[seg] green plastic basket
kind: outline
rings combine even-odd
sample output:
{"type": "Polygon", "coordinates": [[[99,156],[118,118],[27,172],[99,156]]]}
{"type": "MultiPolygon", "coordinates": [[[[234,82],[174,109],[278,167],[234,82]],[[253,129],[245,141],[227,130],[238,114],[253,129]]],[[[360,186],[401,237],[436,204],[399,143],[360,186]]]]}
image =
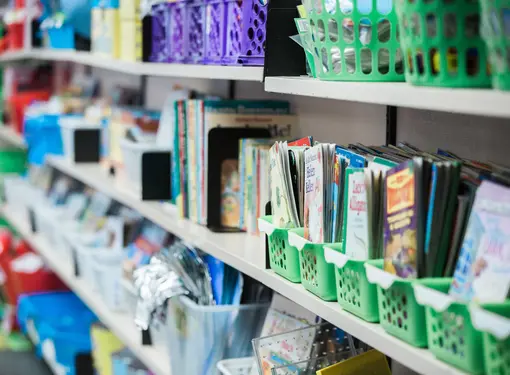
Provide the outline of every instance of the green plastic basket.
{"type": "Polygon", "coordinates": [[[304,239],[304,228],[294,229],[289,231],[289,243],[297,248],[299,253],[301,276],[301,282],[304,288],[326,301],[336,301],[335,272],[335,268],[333,264],[328,264],[325,259],[324,252],[324,246],[327,244],[318,244],[312,243],[304,239]]]}
{"type": "Polygon", "coordinates": [[[259,230],[267,234],[270,266],[275,272],[288,280],[297,283],[301,281],[300,271],[299,254],[297,249],[288,243],[288,233],[289,229],[278,228],[273,225],[271,216],[266,216],[259,218],[259,230]]]}
{"type": "Polygon", "coordinates": [[[23,173],[26,169],[26,165],[27,155],[26,151],[22,150],[17,150],[5,149],[0,151],[0,173],[4,174],[7,173],[23,173]]]}
{"type": "Polygon", "coordinates": [[[430,282],[415,286],[415,296],[418,302],[426,307],[428,346],[430,351],[440,360],[472,374],[484,374],[484,362],[483,357],[482,333],[474,328],[472,323],[468,304],[456,301],[447,294],[451,283],[452,279],[429,279],[430,282]]]}
{"type": "Polygon", "coordinates": [[[481,0],[482,20],[482,35],[486,44],[489,60],[491,65],[492,83],[495,88],[502,90],[510,90],[510,36],[504,22],[510,17],[510,0],[481,0]]]}
{"type": "MultiPolygon", "coordinates": [[[[335,269],[337,300],[340,306],[345,310],[350,312],[368,322],[379,322],[379,312],[377,298],[377,289],[376,285],[369,283],[366,276],[366,271],[364,265],[366,261],[354,260],[343,254],[341,245],[332,245],[325,248],[325,256],[326,262],[331,263],[335,265],[335,269]]],[[[384,260],[373,260],[368,263],[382,266],[384,260]]]]}
{"type": "Polygon", "coordinates": [[[470,313],[473,326],[482,333],[483,341],[484,373],[488,375],[505,375],[510,373],[510,300],[500,304],[486,304],[481,307],[474,305],[470,305],[470,313]]]}
{"type": "Polygon", "coordinates": [[[374,0],[364,1],[352,0],[352,9],[341,8],[338,1],[317,0],[312,2],[313,8],[309,15],[315,55],[315,62],[316,76],[323,80],[362,81],[404,81],[403,57],[398,40],[398,24],[396,15],[393,8],[385,10],[380,6],[381,2],[374,0]],[[388,14],[381,14],[384,10],[388,14]],[[367,8],[362,11],[358,8],[367,8]]]}
{"type": "Polygon", "coordinates": [[[484,42],[479,32],[480,14],[480,9],[478,1],[472,0],[396,0],[396,7],[401,33],[401,46],[405,56],[405,72],[406,80],[415,85],[451,87],[490,87],[491,79],[487,62],[487,54],[484,42]]]}
{"type": "Polygon", "coordinates": [[[375,264],[365,263],[366,273],[369,282],[377,285],[380,324],[386,332],[416,347],[427,347],[427,333],[425,317],[425,308],[417,303],[414,293],[413,285],[425,283],[434,279],[402,279],[397,276],[383,271],[383,263],[375,264]]]}

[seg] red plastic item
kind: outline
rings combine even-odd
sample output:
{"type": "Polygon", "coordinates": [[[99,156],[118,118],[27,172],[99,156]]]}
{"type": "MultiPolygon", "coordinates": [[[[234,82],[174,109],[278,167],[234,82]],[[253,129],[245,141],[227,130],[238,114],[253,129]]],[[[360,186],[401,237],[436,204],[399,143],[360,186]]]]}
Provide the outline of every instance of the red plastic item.
{"type": "Polygon", "coordinates": [[[16,293],[14,287],[13,280],[10,268],[10,262],[13,256],[12,246],[13,238],[12,234],[7,230],[2,230],[0,233],[0,266],[3,272],[4,278],[4,289],[8,303],[12,305],[16,305],[16,293]]]}
{"type": "Polygon", "coordinates": [[[24,117],[25,110],[28,105],[35,101],[46,101],[50,98],[51,94],[49,91],[26,91],[28,92],[19,93],[12,96],[8,99],[8,104],[10,108],[10,112],[11,116],[10,122],[17,132],[23,133],[23,129],[24,117]]]}
{"type": "Polygon", "coordinates": [[[15,0],[15,8],[18,9],[24,9],[25,7],[25,0],[15,0]]]}
{"type": "Polygon", "coordinates": [[[8,47],[9,50],[18,50],[23,48],[24,36],[24,22],[14,22],[7,25],[7,34],[9,42],[8,47]]]}

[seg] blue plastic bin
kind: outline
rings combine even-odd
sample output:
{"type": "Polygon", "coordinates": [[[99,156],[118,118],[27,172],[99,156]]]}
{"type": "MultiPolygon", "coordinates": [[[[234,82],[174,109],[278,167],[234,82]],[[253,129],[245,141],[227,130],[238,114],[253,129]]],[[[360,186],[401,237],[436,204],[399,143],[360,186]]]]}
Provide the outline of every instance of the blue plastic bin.
{"type": "Polygon", "coordinates": [[[64,153],[60,127],[58,122],[60,115],[40,114],[42,115],[30,116],[25,117],[24,129],[25,137],[28,148],[28,160],[30,164],[41,165],[43,164],[47,154],[62,155],[64,153]]]}
{"type": "Polygon", "coordinates": [[[20,297],[18,303],[18,321],[23,332],[28,334],[27,323],[32,320],[39,342],[35,342],[37,355],[42,358],[42,347],[45,340],[51,340],[55,348],[55,360],[66,369],[66,375],[75,375],[75,358],[77,354],[91,352],[90,326],[98,320],[92,311],[72,292],[54,292],[26,295],[20,297]]]}
{"type": "Polygon", "coordinates": [[[59,27],[50,27],[46,30],[48,34],[49,44],[51,48],[58,49],[74,49],[75,47],[74,27],[68,24],[65,24],[59,27]]]}

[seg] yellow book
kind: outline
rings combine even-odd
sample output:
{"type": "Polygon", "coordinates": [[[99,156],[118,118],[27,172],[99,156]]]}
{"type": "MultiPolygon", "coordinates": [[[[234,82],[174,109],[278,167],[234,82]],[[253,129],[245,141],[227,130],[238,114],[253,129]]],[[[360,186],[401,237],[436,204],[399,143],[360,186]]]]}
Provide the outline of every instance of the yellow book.
{"type": "Polygon", "coordinates": [[[385,356],[377,350],[371,350],[367,352],[323,369],[317,371],[316,375],[391,375],[391,371],[388,364],[385,356]]]}
{"type": "Polygon", "coordinates": [[[124,348],[124,344],[111,332],[105,327],[95,323],[91,328],[91,337],[93,344],[93,349],[92,354],[94,365],[98,375],[113,375],[111,356],[114,352],[118,351],[124,348]]]}

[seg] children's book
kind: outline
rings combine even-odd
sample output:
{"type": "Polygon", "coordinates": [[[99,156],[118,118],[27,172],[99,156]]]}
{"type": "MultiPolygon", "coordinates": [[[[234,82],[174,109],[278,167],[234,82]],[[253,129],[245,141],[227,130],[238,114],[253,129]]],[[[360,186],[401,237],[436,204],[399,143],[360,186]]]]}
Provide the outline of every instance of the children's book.
{"type": "Polygon", "coordinates": [[[187,173],[186,171],[188,185],[187,204],[189,216],[189,219],[194,222],[198,222],[198,205],[197,201],[198,197],[198,190],[197,161],[197,140],[196,136],[198,132],[199,123],[198,122],[200,104],[198,100],[188,100],[186,108],[187,129],[186,140],[186,151],[187,173]]]}
{"type": "Polygon", "coordinates": [[[363,168],[357,168],[349,167],[346,169],[345,180],[344,211],[344,220],[343,218],[344,232],[343,248],[345,254],[354,259],[361,260],[365,260],[369,259],[368,217],[367,208],[367,193],[365,183],[365,173],[363,168]]]}
{"type": "Polygon", "coordinates": [[[240,199],[241,201],[240,192],[238,166],[238,160],[234,159],[226,159],[222,162],[221,171],[221,226],[228,228],[239,228],[240,208],[241,208],[240,199]]]}
{"type": "Polygon", "coordinates": [[[466,301],[475,300],[481,303],[502,302],[506,299],[510,288],[510,188],[499,185],[489,181],[483,181],[477,191],[468,226],[454,275],[454,281],[449,292],[458,299],[466,301]]]}
{"type": "Polygon", "coordinates": [[[404,278],[416,278],[418,275],[418,232],[419,228],[418,223],[418,193],[416,174],[416,166],[412,159],[401,164],[387,172],[385,184],[384,227],[384,269],[388,272],[404,278]]]}
{"type": "Polygon", "coordinates": [[[322,145],[319,144],[305,151],[305,185],[304,208],[304,234],[305,238],[314,243],[324,243],[324,201],[323,150],[322,145]]]}

